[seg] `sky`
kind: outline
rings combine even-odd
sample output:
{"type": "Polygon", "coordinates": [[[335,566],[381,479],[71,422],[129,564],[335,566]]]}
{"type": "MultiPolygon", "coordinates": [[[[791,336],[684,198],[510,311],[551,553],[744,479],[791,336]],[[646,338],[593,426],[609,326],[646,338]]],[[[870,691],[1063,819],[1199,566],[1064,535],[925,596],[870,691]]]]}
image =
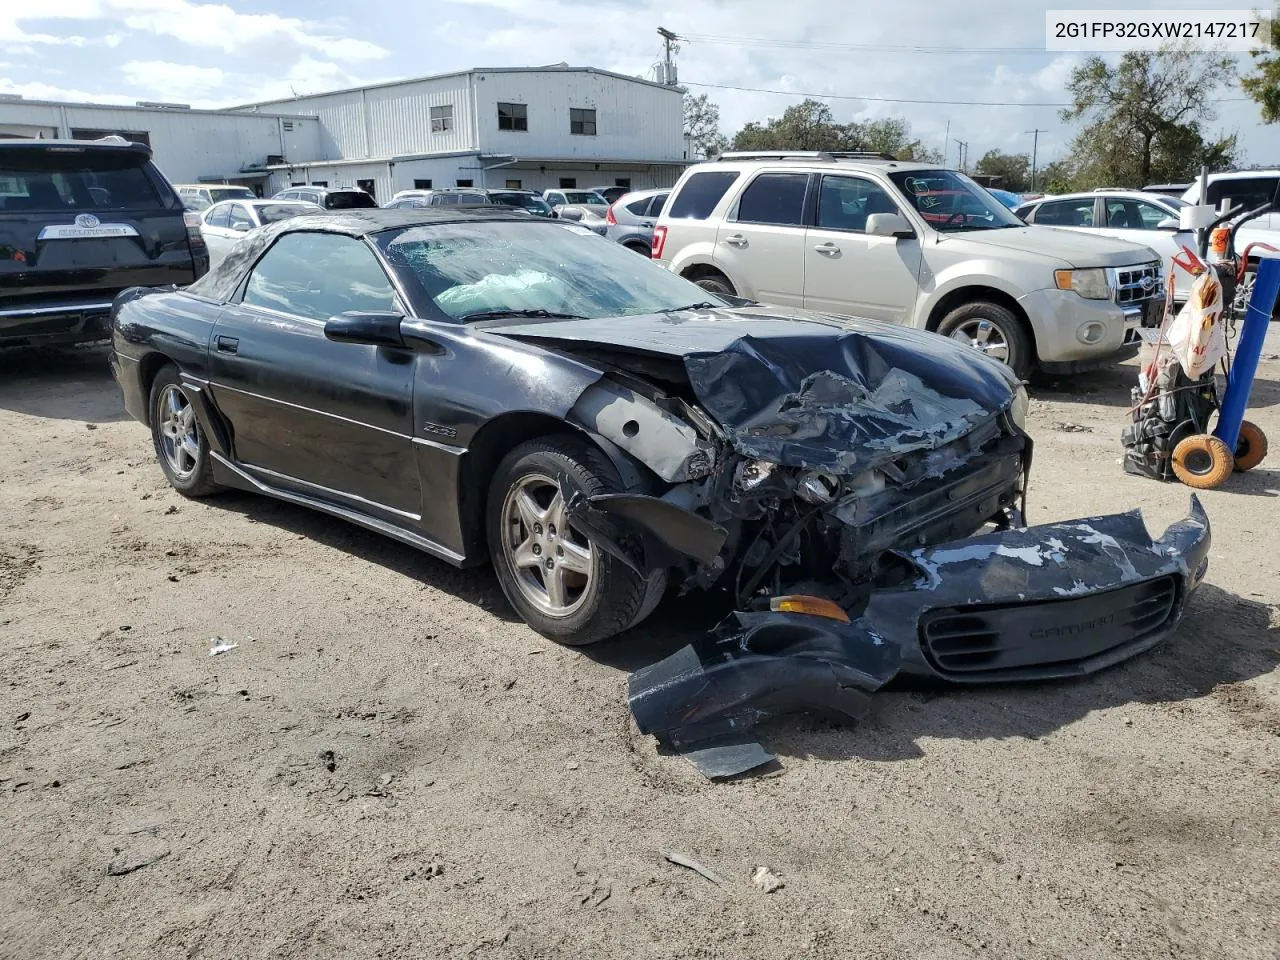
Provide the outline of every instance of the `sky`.
{"type": "MultiPolygon", "coordinates": [[[[910,122],[914,135],[958,161],[959,141],[966,141],[970,166],[989,149],[1029,153],[1038,127],[1040,163],[1062,156],[1074,130],[1057,116],[1071,70],[1088,54],[1044,52],[1045,9],[1100,8],[1099,0],[914,0],[909,6],[876,0],[500,0],[347,0],[228,0],[219,4],[190,0],[0,0],[0,94],[94,102],[167,101],[202,107],[224,106],[473,67],[526,66],[563,62],[649,77],[662,52],[659,25],[687,38],[676,55],[680,82],[720,104],[723,131],[729,136],[746,122],[776,116],[808,94],[824,97],[839,122],[901,116],[910,122]]],[[[1280,165],[1280,125],[1261,126],[1255,104],[1233,83],[1220,91],[1214,131],[1237,132],[1248,163],[1280,165]]],[[[1250,3],[1197,0],[1127,0],[1127,8],[1250,8],[1250,3]]],[[[1247,54],[1238,54],[1241,70],[1250,68],[1247,54]]]]}

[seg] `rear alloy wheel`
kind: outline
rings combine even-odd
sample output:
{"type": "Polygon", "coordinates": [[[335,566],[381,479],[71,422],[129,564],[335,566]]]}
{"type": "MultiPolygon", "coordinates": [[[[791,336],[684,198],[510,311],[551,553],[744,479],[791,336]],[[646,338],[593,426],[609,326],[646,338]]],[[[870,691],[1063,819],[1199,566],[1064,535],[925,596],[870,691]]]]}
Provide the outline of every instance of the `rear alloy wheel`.
{"type": "Polygon", "coordinates": [[[212,465],[207,443],[196,417],[195,410],[183,390],[177,367],[170,364],[161,369],[152,384],[150,395],[150,421],[154,446],[162,469],[171,486],[187,497],[202,497],[216,492],[222,488],[212,480],[212,465]]]}
{"type": "Polygon", "coordinates": [[[597,449],[576,438],[556,436],[526,443],[510,453],[497,470],[488,496],[487,531],[490,552],[501,587],[515,610],[535,631],[561,644],[576,646],[599,642],[642,620],[646,599],[652,599],[651,584],[617,559],[595,546],[589,537],[573,526],[566,513],[567,502],[578,490],[585,496],[619,491],[623,488],[611,463],[597,449]]]}
{"type": "Polygon", "coordinates": [[[937,332],[977,349],[985,355],[1008,365],[1022,378],[1028,374],[1034,361],[1034,352],[1020,320],[1006,307],[987,301],[975,301],[963,305],[949,312],[938,325],[937,332]]]}

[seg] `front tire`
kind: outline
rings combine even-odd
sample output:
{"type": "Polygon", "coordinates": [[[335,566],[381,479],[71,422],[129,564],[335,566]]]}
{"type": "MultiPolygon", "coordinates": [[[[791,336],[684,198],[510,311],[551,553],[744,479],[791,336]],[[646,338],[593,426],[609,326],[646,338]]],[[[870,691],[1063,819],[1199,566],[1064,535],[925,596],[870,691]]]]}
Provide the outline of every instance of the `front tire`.
{"type": "Polygon", "coordinates": [[[516,448],[500,463],[490,487],[486,515],[488,547],[501,587],[512,607],[532,629],[551,640],[569,646],[583,646],[604,640],[639,622],[653,605],[655,585],[597,546],[567,520],[565,505],[576,490],[586,496],[621,491],[623,486],[611,463],[600,451],[578,438],[554,436],[531,441],[516,448]]]}
{"type": "Polygon", "coordinates": [[[937,328],[938,333],[969,345],[1009,366],[1021,378],[1028,376],[1036,362],[1034,347],[1020,319],[1008,308],[994,302],[978,300],[966,303],[952,310],[942,319],[937,328]]]}
{"type": "Polygon", "coordinates": [[[186,497],[200,498],[217,492],[223,488],[213,480],[209,446],[196,417],[194,408],[184,392],[177,367],[169,363],[159,371],[152,383],[149,401],[149,418],[154,446],[161,468],[171,486],[186,497]]]}

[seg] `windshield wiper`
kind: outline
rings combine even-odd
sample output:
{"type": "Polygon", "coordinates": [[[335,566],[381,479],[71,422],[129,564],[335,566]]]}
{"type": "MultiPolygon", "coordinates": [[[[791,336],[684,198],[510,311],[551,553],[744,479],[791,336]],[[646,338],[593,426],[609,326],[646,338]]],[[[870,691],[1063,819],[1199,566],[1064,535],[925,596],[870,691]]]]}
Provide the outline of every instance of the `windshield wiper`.
{"type": "Polygon", "coordinates": [[[506,310],[497,310],[483,311],[465,315],[457,318],[461,321],[466,321],[511,318],[564,319],[590,319],[584,316],[572,314],[551,312],[544,309],[510,309],[506,310]]]}
{"type": "Polygon", "coordinates": [[[684,311],[702,309],[715,309],[724,306],[723,304],[716,304],[704,301],[679,307],[669,308],[657,311],[663,313],[680,312],[684,311]]]}

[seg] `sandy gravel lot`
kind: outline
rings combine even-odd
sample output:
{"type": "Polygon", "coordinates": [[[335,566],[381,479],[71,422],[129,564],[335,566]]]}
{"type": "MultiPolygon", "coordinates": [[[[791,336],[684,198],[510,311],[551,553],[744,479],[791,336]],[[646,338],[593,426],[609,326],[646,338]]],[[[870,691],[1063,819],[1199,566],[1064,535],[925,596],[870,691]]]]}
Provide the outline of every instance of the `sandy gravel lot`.
{"type": "MultiPolygon", "coordinates": [[[[878,695],[868,722],[848,729],[801,717],[768,726],[764,740],[782,761],[772,773],[718,786],[632,730],[624,698],[625,673],[710,626],[698,603],[671,604],[635,632],[592,651],[560,650],[514,621],[490,572],[459,572],[391,541],[301,509],[241,494],[188,502],[166,487],[143,426],[126,419],[100,350],[0,355],[0,957],[9,958],[686,958],[1219,958],[1273,960],[1280,952],[1280,330],[1272,330],[1251,415],[1273,438],[1272,462],[1203,497],[1215,529],[1210,573],[1178,638],[1161,649],[1087,681],[975,692],[894,689],[878,695]],[[664,847],[694,858],[723,878],[719,886],[662,858],[664,847]],[[786,883],[766,896],[749,879],[764,864],[786,883]],[[210,659],[215,635],[240,646],[210,659]]],[[[1141,506],[1157,531],[1186,511],[1188,489],[1122,475],[1118,439],[1133,366],[1036,389],[1030,424],[1038,445],[1030,500],[1036,523],[1141,506]]]]}

